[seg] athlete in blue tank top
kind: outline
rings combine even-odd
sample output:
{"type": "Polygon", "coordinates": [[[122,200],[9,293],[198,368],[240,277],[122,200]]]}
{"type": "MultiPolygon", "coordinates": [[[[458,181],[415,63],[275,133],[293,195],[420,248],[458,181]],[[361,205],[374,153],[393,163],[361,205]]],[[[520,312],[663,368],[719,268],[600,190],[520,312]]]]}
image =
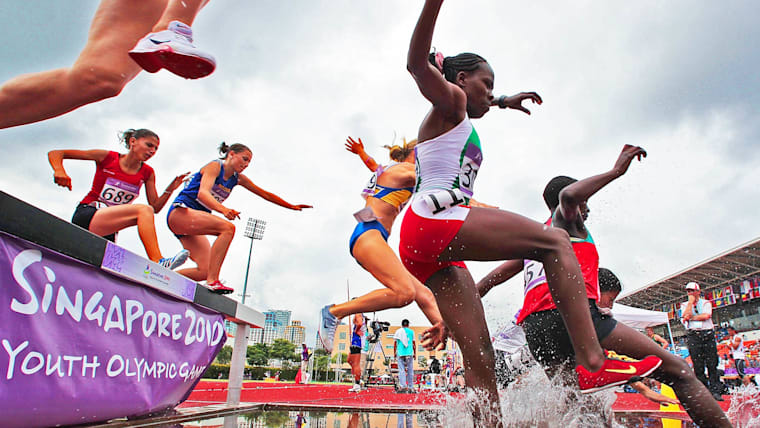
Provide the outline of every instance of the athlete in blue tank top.
{"type": "Polygon", "coordinates": [[[170,229],[190,253],[190,258],[198,264],[196,268],[182,269],[179,273],[195,281],[206,280],[206,286],[215,292],[222,294],[231,293],[233,289],[224,285],[219,279],[220,270],[235,231],[235,226],[231,221],[240,217],[240,212],[227,207],[223,203],[229,196],[232,189],[238,184],[253,193],[275,204],[299,211],[311,205],[293,205],[278,196],[259,187],[242,173],[251,162],[252,154],[249,148],[241,144],[227,145],[223,142],[219,150],[225,157],[207,163],[198,173],[194,174],[187,185],[174,200],[167,216],[167,223],[170,229]],[[214,235],[216,238],[211,245],[205,235],[214,235]],[[221,213],[224,218],[213,215],[212,211],[221,213]]]}
{"type": "MultiPolygon", "coordinates": [[[[172,204],[171,210],[176,206],[182,206],[211,213],[211,209],[205,206],[198,197],[202,176],[200,171],[193,175],[182,191],[177,196],[172,204]]],[[[239,177],[238,172],[233,172],[229,178],[224,178],[225,173],[224,162],[220,159],[213,161],[220,165],[220,170],[211,189],[211,194],[217,202],[223,203],[229,195],[233,187],[237,185],[239,177]]]]}

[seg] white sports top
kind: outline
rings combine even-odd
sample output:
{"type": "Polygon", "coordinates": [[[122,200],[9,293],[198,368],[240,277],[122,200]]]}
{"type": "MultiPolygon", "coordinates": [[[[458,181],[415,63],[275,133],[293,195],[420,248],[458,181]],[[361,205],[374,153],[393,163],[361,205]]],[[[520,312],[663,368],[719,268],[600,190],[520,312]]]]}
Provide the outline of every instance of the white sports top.
{"type": "MultiPolygon", "coordinates": [[[[732,353],[732,357],[735,359],[745,359],[745,350],[743,340],[739,335],[734,336],[738,338],[741,340],[739,347],[735,349],[731,347],[732,353]]],[[[734,338],[731,338],[732,342],[733,342],[734,338]]]]}
{"type": "Polygon", "coordinates": [[[474,182],[483,159],[479,138],[467,116],[458,125],[440,136],[415,145],[416,173],[415,199],[424,198],[432,209],[433,213],[445,211],[453,207],[462,205],[467,206],[473,194],[474,182]]]}

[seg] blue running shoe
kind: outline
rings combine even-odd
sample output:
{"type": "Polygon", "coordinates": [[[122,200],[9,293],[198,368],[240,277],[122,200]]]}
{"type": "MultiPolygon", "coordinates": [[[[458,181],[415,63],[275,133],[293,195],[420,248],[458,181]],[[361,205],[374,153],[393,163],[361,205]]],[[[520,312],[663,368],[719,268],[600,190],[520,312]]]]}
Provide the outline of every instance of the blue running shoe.
{"type": "Polygon", "coordinates": [[[183,249],[171,258],[163,258],[158,261],[158,264],[171,270],[175,269],[182,265],[187,259],[189,255],[189,250],[183,249]]]}
{"type": "Polygon", "coordinates": [[[318,336],[325,350],[330,354],[332,353],[334,337],[337,325],[339,324],[339,320],[335,316],[330,313],[329,308],[333,305],[327,305],[321,309],[321,318],[318,331],[318,336]]]}

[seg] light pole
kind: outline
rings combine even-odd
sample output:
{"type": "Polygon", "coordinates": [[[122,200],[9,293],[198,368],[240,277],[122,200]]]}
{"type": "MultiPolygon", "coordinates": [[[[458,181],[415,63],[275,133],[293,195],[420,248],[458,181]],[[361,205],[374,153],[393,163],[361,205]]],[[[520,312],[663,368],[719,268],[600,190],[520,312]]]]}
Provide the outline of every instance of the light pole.
{"type": "Polygon", "coordinates": [[[241,304],[245,304],[246,293],[252,252],[252,244],[254,239],[260,240],[263,239],[263,235],[266,225],[266,221],[249,217],[246,226],[244,233],[244,236],[251,239],[249,250],[248,262],[247,264],[241,304]]]}

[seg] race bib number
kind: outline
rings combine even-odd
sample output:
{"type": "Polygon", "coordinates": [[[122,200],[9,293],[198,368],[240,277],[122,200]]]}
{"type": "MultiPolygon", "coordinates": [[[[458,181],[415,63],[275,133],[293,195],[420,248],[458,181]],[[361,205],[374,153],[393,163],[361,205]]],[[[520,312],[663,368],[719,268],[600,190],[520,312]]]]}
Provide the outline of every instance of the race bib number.
{"type": "Polygon", "coordinates": [[[423,199],[433,214],[437,214],[466,202],[463,193],[460,189],[445,189],[432,193],[428,193],[423,196],[423,199]]]}
{"type": "Polygon", "coordinates": [[[221,203],[229,197],[231,190],[223,186],[216,184],[215,183],[210,192],[212,196],[217,202],[221,203]]]}
{"type": "Polygon", "coordinates": [[[366,198],[375,194],[378,177],[378,176],[377,172],[372,175],[370,179],[365,186],[362,191],[362,196],[366,198]]]}
{"type": "Polygon", "coordinates": [[[140,185],[136,185],[124,182],[114,178],[110,177],[107,178],[99,196],[99,201],[109,206],[123,205],[131,203],[139,194],[140,185]]]}
{"type": "Polygon", "coordinates": [[[474,183],[482,161],[482,153],[479,147],[470,143],[465,151],[459,175],[459,187],[467,198],[472,198],[474,183]]]}
{"type": "Polygon", "coordinates": [[[526,294],[531,289],[543,283],[546,283],[546,277],[543,264],[537,261],[529,260],[525,260],[524,263],[524,290],[526,294]]]}

